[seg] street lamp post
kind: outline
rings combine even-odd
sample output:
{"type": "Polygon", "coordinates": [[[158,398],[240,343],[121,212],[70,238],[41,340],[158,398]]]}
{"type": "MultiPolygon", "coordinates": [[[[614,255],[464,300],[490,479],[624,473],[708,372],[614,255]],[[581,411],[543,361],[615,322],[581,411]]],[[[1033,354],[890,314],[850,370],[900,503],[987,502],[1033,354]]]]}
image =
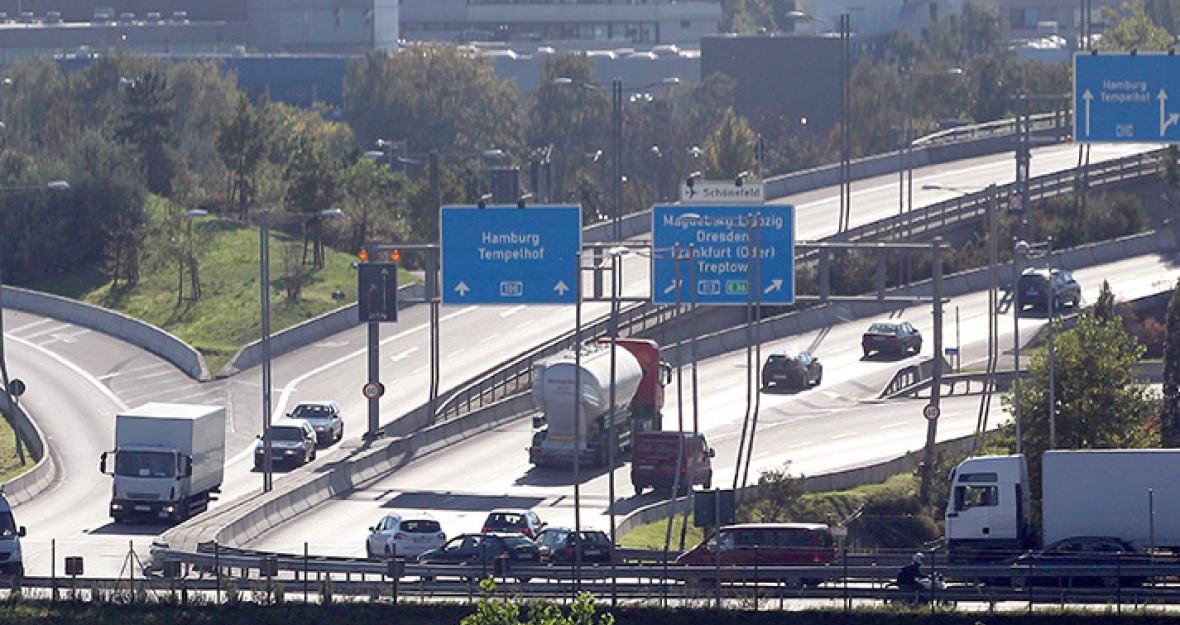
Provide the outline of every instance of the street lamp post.
{"type": "MultiPolygon", "coordinates": [[[[631,251],[627,248],[619,246],[609,249],[611,273],[611,298],[610,319],[611,331],[610,374],[611,378],[610,395],[610,416],[608,420],[610,431],[607,453],[609,517],[611,544],[617,544],[616,529],[615,496],[615,479],[616,447],[618,443],[618,434],[615,421],[617,372],[617,353],[619,305],[620,292],[622,283],[620,274],[621,266],[620,259],[631,251]]],[[[617,605],[617,570],[613,557],[610,564],[611,574],[611,597],[612,605],[617,605]]]]}
{"type": "Polygon", "coordinates": [[[929,71],[919,72],[912,69],[907,70],[903,68],[901,76],[904,101],[904,118],[901,144],[899,148],[899,157],[901,166],[899,170],[899,214],[913,210],[912,189],[913,166],[912,149],[912,105],[913,92],[912,85],[914,75],[925,76],[958,76],[964,73],[960,67],[953,67],[942,71],[929,71]]]}
{"type": "MultiPolygon", "coordinates": [[[[273,487],[273,441],[271,429],[272,410],[271,391],[271,364],[270,293],[269,289],[270,275],[269,240],[270,236],[269,223],[270,209],[258,211],[260,240],[260,287],[261,317],[262,385],[263,447],[263,492],[270,492],[273,487]]],[[[338,209],[323,210],[309,218],[343,216],[343,212],[338,209]]]]}
{"type": "Polygon", "coordinates": [[[1019,325],[1021,309],[1018,285],[1020,270],[1018,260],[1023,260],[1027,256],[1029,249],[1028,243],[1022,240],[1017,240],[1014,244],[1012,266],[1012,299],[1014,326],[1013,370],[1015,441],[1015,450],[1017,454],[1022,454],[1021,378],[1019,325]]]}
{"type": "Polygon", "coordinates": [[[194,255],[192,235],[192,222],[196,219],[208,216],[208,211],[201,209],[190,209],[185,212],[186,223],[186,250],[184,259],[181,264],[178,289],[179,299],[183,300],[187,299],[195,301],[200,298],[200,286],[197,262],[194,255]],[[186,262],[189,270],[190,288],[190,295],[186,299],[184,295],[184,271],[186,262]]]}
{"type": "MultiPolygon", "coordinates": [[[[658,86],[671,86],[680,84],[680,77],[669,77],[652,83],[624,89],[621,78],[617,77],[612,80],[611,88],[612,104],[611,114],[612,128],[612,182],[611,191],[615,206],[611,214],[612,224],[612,239],[616,242],[622,241],[621,217],[622,219],[623,141],[622,134],[624,93],[628,91],[632,92],[658,86]]],[[[571,77],[559,77],[554,79],[554,85],[568,85],[577,84],[588,89],[600,89],[602,86],[592,83],[575,83],[571,77]]]]}

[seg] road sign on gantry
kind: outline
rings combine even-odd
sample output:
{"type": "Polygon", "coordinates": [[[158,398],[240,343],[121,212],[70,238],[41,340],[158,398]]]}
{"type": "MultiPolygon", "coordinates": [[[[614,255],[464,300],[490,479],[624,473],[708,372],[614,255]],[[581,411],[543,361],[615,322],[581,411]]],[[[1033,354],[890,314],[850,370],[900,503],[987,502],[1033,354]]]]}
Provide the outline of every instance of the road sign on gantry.
{"type": "Polygon", "coordinates": [[[696,303],[700,305],[745,305],[751,301],[777,305],[794,303],[794,207],[776,205],[738,206],[657,205],[653,211],[653,246],[655,250],[652,266],[652,301],[657,304],[691,303],[692,299],[690,284],[695,283],[696,303]],[[673,246],[678,246],[681,261],[671,259],[673,246]],[[746,295],[751,283],[756,283],[754,296],[746,295]],[[756,263],[749,262],[752,258],[761,260],[756,263]]]}
{"type": "Polygon", "coordinates": [[[443,207],[441,217],[442,299],[444,304],[573,304],[577,302],[578,254],[581,248],[581,210],[579,206],[562,206],[498,207],[443,207]]]}
{"type": "Polygon", "coordinates": [[[396,263],[376,263],[367,262],[358,264],[358,310],[360,322],[397,322],[398,267],[396,263]]]}
{"type": "Polygon", "coordinates": [[[1126,54],[1106,53],[1099,55],[1079,53],[1074,56],[1074,137],[1077,142],[1121,142],[1180,143],[1180,57],[1162,54],[1126,54]]]}

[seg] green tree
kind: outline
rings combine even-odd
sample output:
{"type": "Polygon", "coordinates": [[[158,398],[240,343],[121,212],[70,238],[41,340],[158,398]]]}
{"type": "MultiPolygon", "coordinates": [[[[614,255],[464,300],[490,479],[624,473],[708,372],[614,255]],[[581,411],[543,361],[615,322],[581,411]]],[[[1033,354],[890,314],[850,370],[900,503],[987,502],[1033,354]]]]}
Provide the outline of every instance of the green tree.
{"type": "Polygon", "coordinates": [[[1114,295],[1107,280],[1103,280],[1100,290],[1098,299],[1092,310],[1092,314],[1095,318],[1106,321],[1111,320],[1121,320],[1115,309],[1115,302],[1114,295]]]}
{"type": "Polygon", "coordinates": [[[518,153],[521,145],[522,130],[518,91],[514,81],[498,79],[490,58],[484,55],[466,53],[450,43],[412,44],[395,54],[374,52],[350,62],[344,80],[345,115],[361,145],[373,145],[377,139],[406,140],[411,153],[424,154],[434,149],[446,154],[478,154],[488,149],[499,148],[510,154],[518,153]]]}
{"type": "Polygon", "coordinates": [[[116,139],[129,143],[137,150],[143,167],[148,188],[151,192],[167,197],[172,194],[172,177],[178,163],[173,148],[174,138],[172,124],[175,108],[173,95],[169,89],[166,74],[152,70],[124,83],[125,101],[115,133],[116,139]]]}
{"type": "Polygon", "coordinates": [[[998,8],[975,0],[967,0],[958,14],[951,13],[942,17],[929,27],[923,34],[923,44],[928,55],[934,58],[954,63],[963,63],[975,58],[1001,56],[1007,47],[1005,28],[998,8]]]}
{"type": "Polygon", "coordinates": [[[1144,10],[1153,23],[1174,36],[1180,35],[1180,0],[1144,0],[1144,10]]]}
{"type": "MultiPolygon", "coordinates": [[[[251,109],[248,97],[244,94],[239,94],[234,112],[222,118],[216,137],[216,148],[222,161],[231,174],[231,179],[228,197],[231,206],[236,206],[238,211],[244,218],[248,211],[255,177],[266,153],[266,141],[264,120],[251,109]]],[[[265,107],[265,99],[261,106],[265,107]]]]}
{"type": "Polygon", "coordinates": [[[1162,51],[1167,49],[1172,43],[1172,36],[1165,29],[1154,23],[1146,10],[1142,0],[1137,0],[1125,4],[1118,10],[1111,7],[1103,7],[1104,20],[1107,24],[1102,36],[1097,43],[1097,47],[1104,50],[1128,51],[1133,49],[1162,51]]]}
{"type": "MultiPolygon", "coordinates": [[[[611,156],[611,103],[609,91],[593,81],[595,62],[583,52],[562,52],[547,57],[541,62],[539,86],[528,97],[529,147],[540,150],[552,145],[551,168],[553,196],[556,200],[566,201],[584,179],[602,188],[607,187],[607,164],[611,156]]],[[[596,205],[584,207],[592,212],[600,208],[596,205]]]]}
{"type": "Polygon", "coordinates": [[[1171,448],[1180,447],[1180,282],[1179,280],[1168,305],[1165,323],[1167,332],[1165,340],[1163,380],[1163,399],[1160,418],[1161,446],[1171,448]]]}
{"type": "MultiPolygon", "coordinates": [[[[1035,492],[1039,491],[1040,460],[1043,452],[1051,448],[1070,449],[1143,447],[1156,441],[1146,426],[1149,419],[1156,414],[1153,395],[1149,388],[1134,378],[1134,366],[1145,349],[1123,327],[1121,319],[1101,319],[1093,315],[1082,315],[1073,329],[1062,331],[1061,322],[1056,321],[1054,394],[1056,402],[1055,427],[1056,441],[1050,441],[1049,392],[1050,381],[1047,352],[1039,352],[1032,357],[1030,364],[1031,381],[1021,386],[1023,449],[1028,458],[1035,492]]],[[[1014,396],[1010,393],[1002,398],[1006,406],[1012,406],[1014,396]]]]}
{"type": "Polygon", "coordinates": [[[754,151],[756,143],[756,135],[741,117],[729,109],[725,114],[718,128],[708,136],[704,147],[709,165],[709,176],[733,178],[742,172],[752,172],[755,166],[754,151]]]}
{"type": "Polygon", "coordinates": [[[359,250],[367,240],[395,241],[404,241],[407,233],[402,222],[405,210],[404,203],[407,181],[404,173],[391,171],[388,167],[375,163],[372,159],[362,158],[340,173],[340,183],[343,194],[341,201],[345,212],[350,217],[351,233],[348,239],[349,250],[359,250]]]}

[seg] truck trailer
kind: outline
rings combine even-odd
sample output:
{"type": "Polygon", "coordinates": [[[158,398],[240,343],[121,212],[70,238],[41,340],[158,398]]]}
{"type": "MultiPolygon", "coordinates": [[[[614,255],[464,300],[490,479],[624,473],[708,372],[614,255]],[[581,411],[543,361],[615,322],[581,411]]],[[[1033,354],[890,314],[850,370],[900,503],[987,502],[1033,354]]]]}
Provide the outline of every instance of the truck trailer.
{"type": "Polygon", "coordinates": [[[134,520],[177,522],[205,509],[220,489],[224,472],[225,440],[225,408],[217,406],[159,403],[151,403],[116,415],[114,450],[103,453],[100,459],[100,471],[114,476],[110,514],[116,523],[134,520]]]}
{"type": "Polygon", "coordinates": [[[615,428],[614,451],[618,458],[629,449],[635,432],[661,429],[662,420],[663,389],[670,377],[670,367],[661,359],[659,346],[653,341],[637,339],[619,339],[613,350],[614,409],[611,405],[612,349],[609,339],[583,347],[580,356],[569,350],[534,363],[532,397],[541,414],[533,419],[534,432],[529,451],[530,461],[537,466],[572,466],[576,452],[580,466],[606,466],[612,442],[611,428],[615,428]],[[575,396],[580,403],[577,422],[580,427],[575,430],[575,396]],[[580,382],[580,392],[573,391],[580,382]]]}
{"type": "Polygon", "coordinates": [[[962,461],[951,474],[951,491],[945,514],[945,526],[948,549],[954,562],[1002,561],[1010,558],[1013,552],[1039,548],[1064,539],[1085,536],[1117,537],[1139,548],[1180,548],[1180,449],[1104,450],[1047,451],[1042,458],[1041,530],[1032,526],[1027,463],[1023,455],[975,457],[962,461]]]}

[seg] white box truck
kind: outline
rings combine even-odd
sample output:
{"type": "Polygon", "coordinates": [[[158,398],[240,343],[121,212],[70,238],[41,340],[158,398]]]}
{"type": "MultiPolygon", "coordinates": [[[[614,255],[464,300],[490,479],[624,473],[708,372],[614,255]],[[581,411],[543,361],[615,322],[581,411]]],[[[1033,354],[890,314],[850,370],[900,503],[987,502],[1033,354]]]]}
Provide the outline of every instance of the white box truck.
{"type": "Polygon", "coordinates": [[[960,562],[997,561],[1011,556],[1014,551],[1049,545],[1062,539],[1085,536],[1117,537],[1141,548],[1180,548],[1180,449],[1106,450],[1062,450],[1045,452],[1042,461],[1042,519],[1039,541],[1031,523],[1027,464],[1023,455],[974,457],[963,461],[952,471],[950,496],[944,517],[947,543],[952,558],[960,562]]]}
{"type": "Polygon", "coordinates": [[[114,477],[110,514],[116,523],[137,519],[152,521],[178,522],[207,508],[208,503],[219,490],[223,479],[225,448],[225,408],[217,406],[159,403],[151,403],[116,415],[115,446],[113,451],[102,453],[99,470],[114,477]]]}

